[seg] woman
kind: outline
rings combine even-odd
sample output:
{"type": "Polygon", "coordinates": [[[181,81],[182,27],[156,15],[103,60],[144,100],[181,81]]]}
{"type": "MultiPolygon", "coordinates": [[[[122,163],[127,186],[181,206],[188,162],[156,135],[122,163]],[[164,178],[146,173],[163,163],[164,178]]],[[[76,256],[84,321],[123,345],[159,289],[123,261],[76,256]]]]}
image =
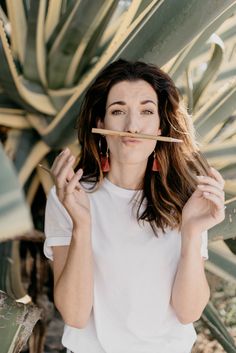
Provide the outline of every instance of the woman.
{"type": "Polygon", "coordinates": [[[178,91],[169,76],[157,67],[140,62],[131,63],[124,60],[118,60],[105,68],[88,90],[83,101],[78,122],[78,136],[81,147],[80,159],[75,172],[73,168],[75,158],[67,147],[55,160],[51,169],[55,183],[48,196],[45,219],[45,229],[46,239],[44,249],[46,256],[53,260],[55,304],[62,316],[65,326],[62,342],[69,352],[82,353],[189,353],[196,339],[193,322],[199,319],[209,299],[210,293],[204,270],[204,260],[208,259],[207,240],[207,230],[224,220],[224,180],[217,170],[209,167],[199,151],[191,120],[179,99],[178,91]],[[169,136],[182,139],[181,143],[92,134],[92,127],[136,133],[169,136]]]}

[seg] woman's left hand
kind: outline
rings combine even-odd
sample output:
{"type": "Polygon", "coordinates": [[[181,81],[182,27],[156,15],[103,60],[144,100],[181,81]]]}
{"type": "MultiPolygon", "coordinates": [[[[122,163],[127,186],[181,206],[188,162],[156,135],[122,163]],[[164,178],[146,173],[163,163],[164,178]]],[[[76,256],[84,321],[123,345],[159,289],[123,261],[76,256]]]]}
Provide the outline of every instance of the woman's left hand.
{"type": "Polygon", "coordinates": [[[205,231],[213,227],[217,224],[222,222],[225,218],[225,208],[224,203],[225,199],[224,186],[225,182],[222,176],[215,168],[211,167],[210,170],[210,176],[197,176],[199,183],[197,189],[193,193],[184,206],[182,212],[182,221],[181,228],[199,232],[205,231]]]}

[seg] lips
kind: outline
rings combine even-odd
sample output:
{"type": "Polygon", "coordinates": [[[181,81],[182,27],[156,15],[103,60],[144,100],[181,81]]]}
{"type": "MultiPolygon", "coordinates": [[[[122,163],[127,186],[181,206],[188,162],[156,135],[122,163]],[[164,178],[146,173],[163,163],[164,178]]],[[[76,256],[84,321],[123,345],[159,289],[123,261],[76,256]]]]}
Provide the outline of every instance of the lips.
{"type": "Polygon", "coordinates": [[[134,144],[141,143],[141,140],[132,138],[122,138],[122,142],[128,144],[126,143],[134,144]]]}

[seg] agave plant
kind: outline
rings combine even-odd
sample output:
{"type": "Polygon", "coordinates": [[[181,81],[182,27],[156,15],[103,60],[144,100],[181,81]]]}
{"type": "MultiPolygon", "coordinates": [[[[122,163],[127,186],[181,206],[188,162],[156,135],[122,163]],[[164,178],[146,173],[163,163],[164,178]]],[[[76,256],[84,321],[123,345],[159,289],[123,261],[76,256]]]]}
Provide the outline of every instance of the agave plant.
{"type": "Polygon", "coordinates": [[[0,309],[1,325],[1,329],[0,344],[2,353],[19,353],[22,349],[27,341],[32,331],[35,324],[39,319],[41,314],[40,310],[34,305],[32,304],[28,306],[22,303],[17,302],[5,293],[0,290],[0,300],[1,304],[0,309]]]}
{"type": "MultiPolygon", "coordinates": [[[[142,60],[157,64],[170,74],[179,88],[192,115],[200,147],[210,164],[221,172],[226,181],[225,187],[227,204],[226,217],[224,221],[209,231],[209,259],[206,263],[206,267],[218,275],[236,280],[236,248],[235,244],[236,228],[236,83],[236,45],[236,0],[220,0],[99,0],[91,2],[84,0],[16,0],[7,0],[0,9],[0,122],[3,147],[0,151],[1,173],[4,179],[0,186],[0,193],[3,201],[0,206],[1,240],[14,238],[32,228],[29,212],[38,193],[47,193],[53,182],[48,174],[38,168],[38,162],[49,167],[55,155],[62,148],[67,145],[79,156],[79,146],[74,128],[84,93],[90,84],[105,65],[121,57],[130,60],[142,60]],[[7,221],[16,215],[15,223],[7,221]]],[[[209,309],[206,313],[212,325],[216,328],[216,319],[212,320],[209,309]]],[[[42,226],[37,223],[34,216],[34,227],[42,230],[42,226]]],[[[13,242],[3,242],[0,247],[8,246],[13,242]]],[[[7,279],[2,275],[2,284],[7,279]]],[[[218,317],[218,325],[223,327],[218,317]]],[[[223,335],[217,335],[219,341],[223,335]]]]}

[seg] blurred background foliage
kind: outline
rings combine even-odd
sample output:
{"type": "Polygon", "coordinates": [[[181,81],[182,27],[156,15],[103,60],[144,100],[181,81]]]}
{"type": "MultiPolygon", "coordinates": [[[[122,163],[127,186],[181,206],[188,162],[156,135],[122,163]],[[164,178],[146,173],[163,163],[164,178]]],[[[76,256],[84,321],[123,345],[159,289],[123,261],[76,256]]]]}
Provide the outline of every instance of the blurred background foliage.
{"type": "MultiPolygon", "coordinates": [[[[225,187],[227,208],[225,220],[209,231],[209,259],[205,265],[210,272],[230,281],[236,281],[236,66],[236,0],[98,0],[94,1],[78,0],[1,0],[0,15],[0,169],[0,255],[0,288],[10,296],[28,303],[32,301],[42,307],[41,297],[46,295],[52,302],[52,283],[51,270],[42,253],[44,208],[47,194],[53,183],[50,176],[38,167],[39,162],[49,167],[60,150],[67,145],[79,159],[80,147],[76,135],[75,125],[84,93],[99,72],[109,63],[121,57],[130,60],[142,60],[156,64],[170,74],[179,89],[192,116],[201,150],[212,166],[219,170],[226,181],[225,187]]],[[[236,352],[235,344],[210,301],[202,316],[204,320],[227,352],[236,352]]],[[[47,316],[37,324],[38,332],[31,345],[31,352],[42,352],[47,316]],[[37,335],[42,339],[35,339],[37,335]]]]}

